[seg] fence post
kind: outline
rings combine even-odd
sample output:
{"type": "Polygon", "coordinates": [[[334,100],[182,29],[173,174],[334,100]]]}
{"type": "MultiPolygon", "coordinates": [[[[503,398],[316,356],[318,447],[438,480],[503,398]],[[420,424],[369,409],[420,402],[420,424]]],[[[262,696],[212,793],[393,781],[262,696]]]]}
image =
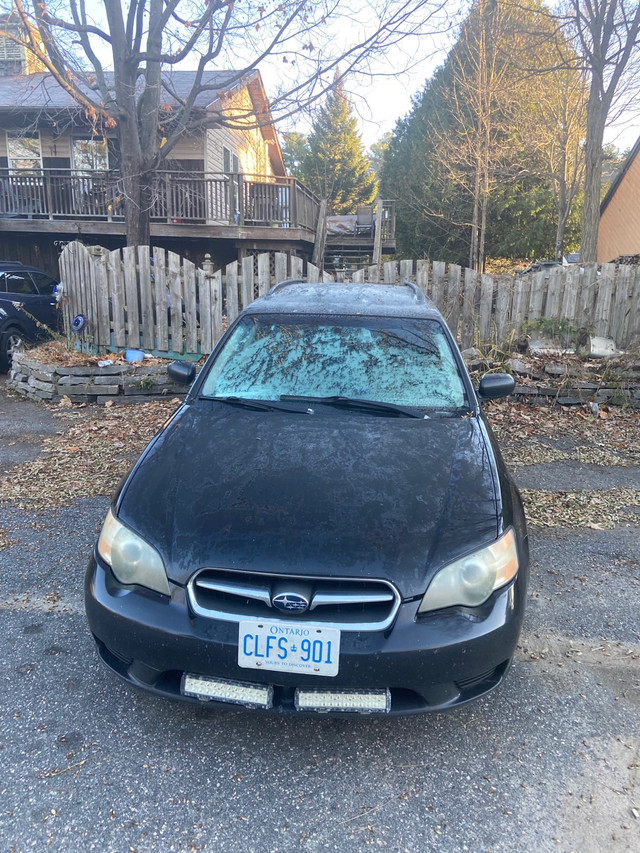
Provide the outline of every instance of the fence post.
{"type": "Polygon", "coordinates": [[[594,327],[595,335],[600,336],[604,336],[608,335],[615,274],[615,264],[603,264],[601,270],[601,276],[599,282],[594,314],[594,327]]]}
{"type": "Polygon", "coordinates": [[[475,297],[478,279],[478,275],[476,271],[469,269],[465,269],[462,313],[461,338],[462,349],[466,349],[471,345],[473,338],[475,297]]]}
{"type": "Polygon", "coordinates": [[[609,328],[609,333],[614,339],[619,347],[624,339],[624,331],[625,321],[628,313],[629,287],[632,269],[628,266],[618,266],[617,275],[615,281],[615,289],[613,297],[613,305],[611,318],[609,328]]]}
{"type": "Polygon", "coordinates": [[[446,266],[444,262],[434,261],[432,267],[432,298],[440,312],[444,315],[445,311],[445,280],[446,266]]]}
{"type": "Polygon", "coordinates": [[[413,278],[413,260],[401,260],[399,265],[400,271],[400,282],[409,281],[413,278]]]}
{"type": "Polygon", "coordinates": [[[511,277],[504,275],[498,278],[496,305],[496,340],[498,347],[505,341],[509,328],[509,324],[510,317],[509,312],[511,292],[511,277]]]}
{"type": "Polygon", "coordinates": [[[226,266],[226,307],[228,323],[230,324],[238,315],[238,262],[234,261],[226,266]]]}
{"type": "Polygon", "coordinates": [[[398,274],[397,265],[395,261],[389,261],[384,263],[383,267],[384,273],[384,284],[395,284],[398,274]]]}
{"type": "Polygon", "coordinates": [[[242,280],[241,287],[242,309],[246,309],[249,304],[254,300],[254,257],[252,255],[242,258],[242,280]]]}
{"type": "Polygon", "coordinates": [[[640,267],[635,267],[634,272],[634,280],[632,290],[631,303],[632,309],[630,312],[626,338],[623,342],[625,346],[633,346],[640,343],[640,267]]]}
{"type": "Polygon", "coordinates": [[[425,296],[429,296],[428,286],[429,282],[429,259],[418,259],[416,262],[416,283],[425,296]]]}
{"type": "Polygon", "coordinates": [[[479,344],[488,344],[492,342],[491,337],[491,319],[493,307],[494,277],[487,274],[481,274],[481,289],[480,302],[478,316],[478,340],[479,344]]]}

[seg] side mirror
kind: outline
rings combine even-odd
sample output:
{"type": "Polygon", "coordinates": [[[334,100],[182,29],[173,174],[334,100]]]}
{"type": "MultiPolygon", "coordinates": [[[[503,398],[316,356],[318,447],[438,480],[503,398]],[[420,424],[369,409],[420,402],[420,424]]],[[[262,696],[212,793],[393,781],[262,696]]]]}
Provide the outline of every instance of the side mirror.
{"type": "Polygon", "coordinates": [[[180,361],[172,361],[167,368],[167,375],[173,380],[181,384],[190,385],[196,377],[196,368],[194,362],[180,361]]]}
{"type": "Polygon", "coordinates": [[[514,392],[515,382],[512,376],[508,374],[496,373],[489,373],[482,376],[479,384],[478,395],[482,400],[489,400],[507,396],[514,392]]]}

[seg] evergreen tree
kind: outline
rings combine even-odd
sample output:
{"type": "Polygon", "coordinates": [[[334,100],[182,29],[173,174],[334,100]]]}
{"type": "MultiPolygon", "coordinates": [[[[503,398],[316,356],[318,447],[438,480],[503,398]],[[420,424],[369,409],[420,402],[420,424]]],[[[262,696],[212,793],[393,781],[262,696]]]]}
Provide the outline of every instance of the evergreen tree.
{"type": "Polygon", "coordinates": [[[367,155],[370,161],[372,169],[379,183],[382,170],[385,153],[388,148],[391,141],[392,135],[391,131],[387,131],[382,137],[371,145],[367,155]]]}
{"type": "Polygon", "coordinates": [[[580,73],[575,71],[569,80],[566,68],[554,73],[552,58],[569,48],[553,30],[539,0],[526,0],[516,6],[504,0],[475,0],[457,42],[448,57],[415,100],[411,113],[397,125],[384,159],[381,187],[384,197],[397,199],[397,251],[417,257],[424,255],[482,269],[485,256],[554,256],[557,247],[574,243],[575,227],[572,204],[579,196],[579,172],[568,169],[580,152],[580,135],[572,130],[569,136],[563,114],[579,113],[580,73]]]}
{"type": "Polygon", "coordinates": [[[303,180],[303,164],[308,152],[308,147],[307,140],[304,134],[294,131],[283,133],[282,142],[282,151],[284,163],[289,176],[303,180]]]}
{"type": "Polygon", "coordinates": [[[357,129],[357,121],[344,91],[342,83],[338,81],[321,109],[308,138],[308,152],[303,162],[302,179],[319,197],[327,199],[328,214],[355,214],[357,206],[371,203],[376,198],[377,182],[357,129]]]}

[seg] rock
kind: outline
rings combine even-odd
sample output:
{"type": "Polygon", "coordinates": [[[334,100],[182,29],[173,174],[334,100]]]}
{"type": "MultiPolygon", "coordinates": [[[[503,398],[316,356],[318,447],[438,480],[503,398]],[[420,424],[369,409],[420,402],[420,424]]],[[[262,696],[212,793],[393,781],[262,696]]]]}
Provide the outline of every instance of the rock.
{"type": "Polygon", "coordinates": [[[482,353],[474,347],[470,348],[464,349],[461,353],[465,361],[473,359],[482,359],[482,353]]]}
{"type": "Polygon", "coordinates": [[[560,363],[554,362],[548,362],[544,367],[544,371],[548,374],[554,376],[562,376],[566,375],[567,371],[566,366],[560,363]]]}
{"type": "Polygon", "coordinates": [[[506,363],[510,368],[512,372],[521,375],[528,376],[532,373],[530,368],[522,361],[518,359],[512,358],[508,358],[506,363]]]}
{"type": "Polygon", "coordinates": [[[568,348],[564,348],[559,345],[557,341],[545,339],[529,340],[529,354],[536,356],[559,356],[565,354],[573,354],[573,350],[568,348]]]}
{"type": "Polygon", "coordinates": [[[616,348],[615,340],[611,337],[591,336],[588,341],[585,349],[587,357],[592,358],[611,358],[618,357],[624,353],[616,348]]]}

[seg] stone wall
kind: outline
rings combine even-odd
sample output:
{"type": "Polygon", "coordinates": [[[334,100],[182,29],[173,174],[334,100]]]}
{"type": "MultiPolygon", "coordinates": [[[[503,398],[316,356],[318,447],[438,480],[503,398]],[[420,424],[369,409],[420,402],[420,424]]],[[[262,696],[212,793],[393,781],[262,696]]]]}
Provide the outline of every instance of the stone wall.
{"type": "Polygon", "coordinates": [[[95,364],[64,366],[56,364],[45,364],[17,352],[13,357],[12,367],[6,383],[6,387],[37,401],[42,400],[55,403],[66,397],[73,403],[128,403],[151,400],[168,396],[185,396],[187,386],[172,382],[167,375],[167,364],[147,364],[140,362],[102,366],[95,364]]]}

